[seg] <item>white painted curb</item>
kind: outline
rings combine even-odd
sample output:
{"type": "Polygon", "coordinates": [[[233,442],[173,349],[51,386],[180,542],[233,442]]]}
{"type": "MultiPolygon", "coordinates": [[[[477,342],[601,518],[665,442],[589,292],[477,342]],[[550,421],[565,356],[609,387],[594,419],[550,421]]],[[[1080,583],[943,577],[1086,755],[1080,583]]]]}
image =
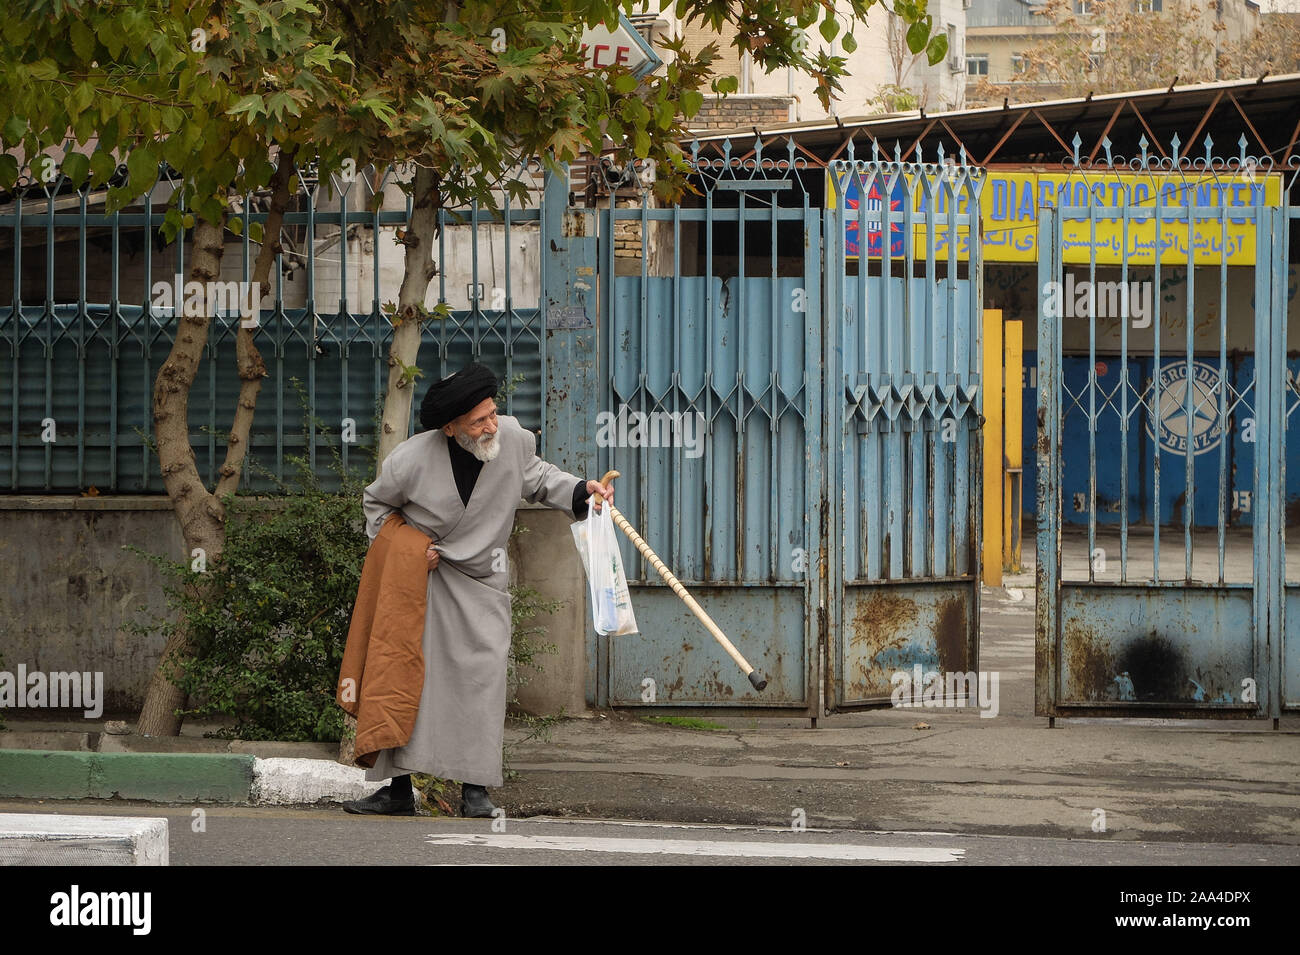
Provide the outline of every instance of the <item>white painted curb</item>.
{"type": "Polygon", "coordinates": [[[301,758],[257,758],[255,762],[251,798],[252,804],[269,805],[299,805],[326,802],[333,803],[364,798],[377,790],[381,784],[365,780],[365,772],[362,768],[345,766],[332,760],[301,758]]]}
{"type": "Polygon", "coordinates": [[[164,818],[2,813],[0,817],[0,865],[124,866],[131,865],[167,866],[169,862],[168,821],[164,818]]]}

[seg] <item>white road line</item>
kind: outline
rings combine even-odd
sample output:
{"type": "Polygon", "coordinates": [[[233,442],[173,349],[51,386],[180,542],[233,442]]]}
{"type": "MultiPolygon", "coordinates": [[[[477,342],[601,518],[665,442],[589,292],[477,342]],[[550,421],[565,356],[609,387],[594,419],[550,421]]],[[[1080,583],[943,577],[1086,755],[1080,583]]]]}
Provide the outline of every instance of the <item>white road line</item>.
{"type": "Polygon", "coordinates": [[[467,846],[501,849],[517,849],[644,854],[688,855],[724,857],[822,859],[829,860],[944,863],[958,861],[964,857],[965,849],[795,843],[617,838],[465,833],[461,834],[429,834],[426,840],[428,845],[467,846]]]}

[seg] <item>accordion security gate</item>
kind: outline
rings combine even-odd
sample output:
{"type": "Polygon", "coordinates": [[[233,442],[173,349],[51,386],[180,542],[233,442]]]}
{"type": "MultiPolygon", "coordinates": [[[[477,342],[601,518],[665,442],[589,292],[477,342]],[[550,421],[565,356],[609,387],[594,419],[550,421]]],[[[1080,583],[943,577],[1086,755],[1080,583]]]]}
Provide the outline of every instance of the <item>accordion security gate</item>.
{"type": "Polygon", "coordinates": [[[826,385],[830,575],[826,691],[832,709],[887,705],[975,705],[979,700],[978,666],[980,525],[979,350],[981,267],[978,210],[984,171],[938,153],[936,163],[885,161],[875,150],[870,160],[849,159],[830,163],[836,201],[828,216],[826,385]]]}
{"type": "Polygon", "coordinates": [[[1082,204],[1043,209],[1039,227],[1037,644],[1035,713],[1045,716],[1273,717],[1300,702],[1300,639],[1286,639],[1300,609],[1300,586],[1286,582],[1285,525],[1287,424],[1300,402],[1286,368],[1288,243],[1296,212],[1284,203],[1289,177],[1268,158],[1239,157],[1217,157],[1207,136],[1204,157],[1180,156],[1177,138],[1168,157],[1148,153],[1145,138],[1135,158],[1111,157],[1094,164],[1080,158],[1078,137],[1066,172],[1086,183],[1090,174],[1120,183],[1102,199],[1085,186],[1082,204]],[[1087,442],[1086,534],[1062,532],[1061,468],[1068,442],[1087,442]],[[1108,338],[1096,299],[1106,280],[1134,295],[1148,282],[1155,291],[1155,321],[1137,321],[1126,306],[1108,338]],[[1066,382],[1061,373],[1066,337],[1086,346],[1090,370],[1083,381],[1066,382]],[[1175,499],[1174,522],[1143,524],[1138,500],[1150,498],[1158,516],[1165,498],[1175,499]],[[1062,307],[1061,288],[1087,281],[1083,314],[1062,307]],[[1253,463],[1230,468],[1226,450],[1229,436],[1253,451],[1253,463]],[[1100,474],[1122,487],[1118,500],[1104,507],[1096,492],[1100,474]],[[1209,483],[1212,513],[1196,513],[1197,486],[1209,483]],[[1241,500],[1253,499],[1251,527],[1239,528],[1241,500]],[[1229,252],[1254,246],[1248,262],[1230,264],[1229,252]],[[1145,439],[1154,447],[1146,468],[1138,445],[1145,439]],[[1229,195],[1250,195],[1230,206],[1229,195]],[[1240,329],[1229,322],[1240,311],[1240,329]]]}
{"type": "Polygon", "coordinates": [[[969,241],[982,173],[966,164],[832,161],[826,209],[809,201],[822,176],[808,176],[792,145],[775,151],[760,142],[752,154],[694,159],[705,191],[702,209],[609,206],[601,217],[601,410],[619,424],[618,415],[694,416],[703,437],[694,456],[679,443],[599,440],[599,467],[620,470],[619,506],[770,684],[760,695],[630,545],[622,546],[641,636],[590,637],[596,704],[688,710],[787,708],[812,716],[840,709],[891,704],[892,677],[919,667],[974,676],[978,628],[979,474],[978,405],[979,243],[969,241]],[[851,198],[860,186],[902,198],[884,209],[883,234],[916,233],[927,249],[918,255],[912,241],[855,257],[848,252],[846,235],[871,233],[867,204],[851,198]],[[657,237],[657,250],[617,261],[630,236],[657,237]]]}
{"type": "Polygon", "coordinates": [[[627,541],[622,549],[641,635],[590,638],[589,659],[596,662],[596,703],[615,705],[724,708],[777,707],[818,715],[816,674],[820,503],[822,482],[820,376],[822,324],[820,211],[811,206],[803,174],[806,164],[789,144],[774,154],[761,143],[753,155],[694,159],[704,191],[702,208],[651,209],[644,189],[632,207],[619,208],[613,199],[602,215],[600,251],[602,335],[599,403],[612,428],[597,435],[600,468],[617,467],[620,508],[770,685],[759,694],[693,615],[627,541]],[[640,255],[617,257],[617,243],[641,242],[640,255]],[[653,432],[639,437],[625,423],[639,421],[653,432]]]}

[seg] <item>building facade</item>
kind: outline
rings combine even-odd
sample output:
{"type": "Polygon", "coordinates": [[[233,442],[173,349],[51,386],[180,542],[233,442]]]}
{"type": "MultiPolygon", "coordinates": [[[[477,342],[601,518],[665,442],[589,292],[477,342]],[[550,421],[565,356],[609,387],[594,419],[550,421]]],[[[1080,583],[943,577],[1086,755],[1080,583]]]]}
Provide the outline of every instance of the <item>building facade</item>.
{"type": "Polygon", "coordinates": [[[1022,102],[1097,92],[1101,93],[1225,79],[1232,75],[1227,59],[1233,47],[1249,39],[1260,26],[1260,6],[1252,0],[1067,0],[1055,3],[1038,0],[969,0],[963,63],[969,87],[968,100],[972,106],[1007,99],[1022,102]]]}

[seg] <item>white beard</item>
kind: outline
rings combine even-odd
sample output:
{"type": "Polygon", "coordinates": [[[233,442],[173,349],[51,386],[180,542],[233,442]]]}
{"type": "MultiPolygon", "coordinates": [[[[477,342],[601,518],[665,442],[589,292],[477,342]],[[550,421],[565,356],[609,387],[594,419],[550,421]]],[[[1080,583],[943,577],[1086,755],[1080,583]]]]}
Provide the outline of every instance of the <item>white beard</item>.
{"type": "Polygon", "coordinates": [[[471,453],[475,458],[484,463],[490,462],[499,454],[501,447],[498,434],[484,434],[479,439],[475,440],[462,433],[456,433],[455,438],[456,442],[465,450],[471,453]]]}

